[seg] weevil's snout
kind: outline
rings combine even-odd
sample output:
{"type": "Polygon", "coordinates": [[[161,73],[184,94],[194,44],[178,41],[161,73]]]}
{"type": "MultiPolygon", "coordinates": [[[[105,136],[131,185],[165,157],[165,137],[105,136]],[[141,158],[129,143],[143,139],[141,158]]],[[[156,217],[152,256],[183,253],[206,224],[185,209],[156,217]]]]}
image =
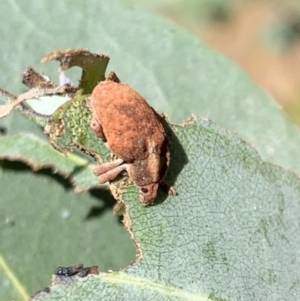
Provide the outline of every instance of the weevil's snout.
{"type": "Polygon", "coordinates": [[[159,184],[155,183],[153,184],[151,184],[140,187],[139,194],[140,192],[140,201],[145,204],[149,204],[153,202],[157,195],[157,192],[159,184]]]}

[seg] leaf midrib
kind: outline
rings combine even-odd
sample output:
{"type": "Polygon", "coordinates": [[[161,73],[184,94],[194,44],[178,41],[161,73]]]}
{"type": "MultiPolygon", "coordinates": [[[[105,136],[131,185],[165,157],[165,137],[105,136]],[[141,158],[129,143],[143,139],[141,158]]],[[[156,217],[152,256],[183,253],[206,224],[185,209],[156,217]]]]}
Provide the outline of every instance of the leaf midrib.
{"type": "Polygon", "coordinates": [[[126,273],[122,272],[115,272],[111,273],[100,273],[98,277],[103,281],[107,283],[118,284],[125,284],[133,286],[137,288],[141,288],[145,289],[146,288],[157,292],[163,295],[173,297],[181,298],[182,300],[195,301],[206,301],[210,300],[209,295],[204,293],[193,293],[171,286],[160,284],[156,282],[150,281],[147,279],[139,277],[135,277],[126,273]]]}

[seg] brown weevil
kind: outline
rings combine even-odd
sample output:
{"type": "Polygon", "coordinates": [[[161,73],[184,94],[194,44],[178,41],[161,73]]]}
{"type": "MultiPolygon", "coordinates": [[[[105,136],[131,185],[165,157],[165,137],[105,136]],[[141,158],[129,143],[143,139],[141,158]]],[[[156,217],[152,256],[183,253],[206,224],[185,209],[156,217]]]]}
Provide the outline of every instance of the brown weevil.
{"type": "MultiPolygon", "coordinates": [[[[148,204],[153,202],[157,195],[157,190],[165,175],[170,163],[170,154],[168,148],[168,139],[157,112],[152,109],[140,94],[128,85],[123,83],[116,82],[109,80],[105,80],[100,82],[94,89],[91,95],[89,104],[92,114],[91,127],[97,136],[106,140],[109,147],[118,159],[98,166],[94,169],[94,173],[98,178],[100,183],[104,183],[113,179],[125,169],[129,176],[139,189],[140,197],[141,202],[148,204]]],[[[174,189],[170,188],[169,193],[174,194],[174,189]]]]}

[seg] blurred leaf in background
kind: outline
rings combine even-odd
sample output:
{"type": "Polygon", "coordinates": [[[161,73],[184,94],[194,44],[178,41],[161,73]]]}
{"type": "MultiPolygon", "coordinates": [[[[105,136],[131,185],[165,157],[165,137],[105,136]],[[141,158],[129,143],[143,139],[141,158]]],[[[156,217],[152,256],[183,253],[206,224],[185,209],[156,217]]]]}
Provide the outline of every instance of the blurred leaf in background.
{"type": "Polygon", "coordinates": [[[214,48],[222,52],[242,66],[258,85],[268,93],[281,105],[296,124],[300,125],[300,32],[299,28],[300,10],[299,1],[295,0],[286,1],[274,0],[255,1],[251,0],[211,0],[191,0],[159,1],[129,0],[129,2],[138,4],[175,22],[186,28],[214,48]]]}

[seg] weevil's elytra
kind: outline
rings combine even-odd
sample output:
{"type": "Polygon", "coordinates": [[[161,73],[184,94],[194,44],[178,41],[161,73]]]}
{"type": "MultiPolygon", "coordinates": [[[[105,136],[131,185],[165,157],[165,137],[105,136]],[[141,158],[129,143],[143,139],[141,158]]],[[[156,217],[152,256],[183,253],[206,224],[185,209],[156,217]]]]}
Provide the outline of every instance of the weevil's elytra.
{"type": "Polygon", "coordinates": [[[107,143],[111,150],[120,159],[97,166],[94,171],[101,183],[114,179],[122,170],[127,170],[129,176],[140,189],[140,198],[143,203],[151,203],[156,197],[159,184],[163,179],[169,165],[170,159],[170,155],[168,149],[168,140],[163,127],[156,113],[147,103],[142,96],[128,85],[107,80],[99,83],[94,89],[90,98],[90,108],[92,112],[91,126],[98,137],[106,139],[107,143]]]}

